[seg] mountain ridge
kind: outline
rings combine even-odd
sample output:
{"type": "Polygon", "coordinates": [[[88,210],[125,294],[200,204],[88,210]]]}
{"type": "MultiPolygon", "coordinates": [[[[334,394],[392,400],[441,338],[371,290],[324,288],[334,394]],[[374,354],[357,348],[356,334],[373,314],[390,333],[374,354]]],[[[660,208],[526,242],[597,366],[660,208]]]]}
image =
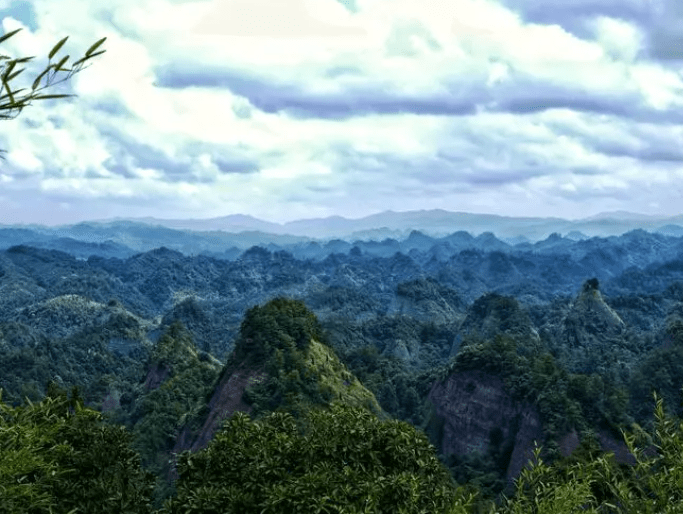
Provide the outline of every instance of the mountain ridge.
{"type": "MultiPolygon", "coordinates": [[[[161,219],[152,217],[103,219],[51,227],[53,231],[76,227],[89,223],[103,226],[126,223],[204,232],[216,231],[233,233],[259,232],[277,236],[291,236],[323,239],[352,238],[354,234],[373,233],[375,237],[394,237],[399,233],[405,236],[412,230],[421,230],[432,236],[442,236],[461,230],[479,234],[489,231],[496,233],[498,237],[508,239],[523,237],[536,241],[543,239],[554,233],[581,232],[589,236],[603,237],[620,234],[635,229],[664,227],[668,225],[677,226],[683,224],[683,215],[647,215],[622,211],[606,212],[579,219],[566,219],[554,217],[518,217],[494,214],[485,214],[434,209],[397,212],[385,211],[358,218],[347,218],[340,216],[321,218],[300,219],[281,223],[266,221],[249,215],[239,214],[203,219],[161,219]]],[[[36,228],[41,226],[33,225],[0,225],[7,228],[36,228]]]]}

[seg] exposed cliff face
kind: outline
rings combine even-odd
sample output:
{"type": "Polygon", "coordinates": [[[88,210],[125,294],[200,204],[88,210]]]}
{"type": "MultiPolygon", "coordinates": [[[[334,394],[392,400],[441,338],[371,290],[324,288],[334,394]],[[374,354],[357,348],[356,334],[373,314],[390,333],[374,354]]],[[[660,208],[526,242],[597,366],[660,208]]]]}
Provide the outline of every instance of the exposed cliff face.
{"type": "MultiPolygon", "coordinates": [[[[258,367],[242,362],[237,365],[227,364],[198,423],[186,424],[179,433],[173,449],[174,454],[185,450],[196,451],[205,448],[222,425],[223,421],[227,419],[235,412],[239,411],[251,414],[253,409],[244,399],[245,390],[249,386],[267,381],[270,377],[263,367],[258,367]]],[[[322,387],[333,392],[333,397],[354,406],[363,406],[381,415],[383,412],[373,394],[362,385],[354,375],[347,371],[330,348],[314,339],[310,344],[305,363],[310,374],[316,377],[322,387]]]]}
{"type": "MultiPolygon", "coordinates": [[[[516,399],[509,393],[501,379],[494,375],[474,370],[454,372],[443,380],[435,382],[427,398],[433,407],[431,417],[427,424],[427,431],[438,452],[446,457],[452,455],[463,457],[473,452],[478,452],[483,455],[497,455],[508,481],[515,480],[531,458],[536,444],[542,446],[548,443],[545,438],[542,419],[535,405],[516,399]]],[[[598,443],[603,451],[613,452],[618,463],[633,464],[634,459],[624,442],[603,429],[597,431],[598,443]]],[[[579,435],[573,430],[555,441],[562,455],[569,456],[579,445],[579,435]]]]}
{"type": "Polygon", "coordinates": [[[156,363],[152,363],[149,368],[143,382],[143,388],[145,392],[156,389],[168,378],[172,371],[172,368],[168,365],[158,362],[156,363]]]}
{"type": "Polygon", "coordinates": [[[223,421],[228,418],[236,411],[251,413],[252,408],[244,401],[242,397],[247,386],[265,380],[268,375],[261,369],[253,369],[240,365],[234,371],[224,372],[221,376],[206,407],[206,413],[198,430],[193,430],[192,426],[186,424],[179,433],[173,448],[172,453],[179,453],[185,450],[197,451],[206,447],[216,433],[221,427],[223,421]]]}
{"type": "MultiPolygon", "coordinates": [[[[621,464],[636,465],[636,458],[630,452],[623,439],[617,439],[606,430],[602,429],[597,432],[597,441],[601,451],[613,453],[616,462],[621,464]]],[[[572,454],[580,445],[580,440],[577,431],[573,430],[565,435],[558,441],[558,447],[562,456],[566,457],[572,454]]]]}
{"type": "Polygon", "coordinates": [[[510,481],[518,476],[524,465],[533,456],[534,440],[540,445],[543,441],[542,425],[538,412],[533,405],[514,400],[506,390],[502,381],[497,377],[477,371],[463,371],[452,374],[443,381],[435,382],[428,397],[434,408],[436,419],[431,420],[430,424],[443,424],[439,440],[434,442],[439,452],[445,456],[452,455],[463,456],[475,451],[485,454],[491,451],[504,452],[508,457],[506,476],[510,481]]]}
{"type": "MultiPolygon", "coordinates": [[[[256,418],[280,407],[295,411],[299,406],[318,405],[327,401],[338,400],[353,406],[366,408],[381,417],[386,417],[376,399],[339,360],[332,348],[315,338],[313,334],[324,335],[318,331],[316,317],[300,302],[278,298],[261,307],[255,307],[248,312],[242,325],[235,348],[217,381],[209,400],[196,415],[188,417],[178,433],[172,452],[177,454],[185,450],[196,451],[205,448],[227,419],[236,411],[242,411],[256,418]],[[248,393],[255,393],[262,403],[260,410],[251,407],[248,393]]],[[[173,468],[170,477],[175,475],[173,468]]]]}

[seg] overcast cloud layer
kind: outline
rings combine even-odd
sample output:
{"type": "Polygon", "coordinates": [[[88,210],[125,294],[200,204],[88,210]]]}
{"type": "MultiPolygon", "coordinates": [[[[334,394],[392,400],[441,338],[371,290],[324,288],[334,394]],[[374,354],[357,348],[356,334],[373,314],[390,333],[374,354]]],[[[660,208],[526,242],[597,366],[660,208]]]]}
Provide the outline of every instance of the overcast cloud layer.
{"type": "Polygon", "coordinates": [[[113,217],[206,218],[242,213],[277,222],[335,215],[357,218],[385,210],[439,209],[518,216],[554,216],[576,219],[611,210],[667,215],[681,214],[683,190],[683,3],[678,0],[450,0],[107,0],[0,0],[1,33],[24,29],[0,45],[0,55],[36,57],[12,83],[13,89],[27,88],[48,63],[47,52],[65,35],[69,40],[52,62],[67,54],[78,60],[92,43],[106,35],[105,53],[68,81],[43,92],[78,94],[67,100],[36,100],[16,118],[0,124],[0,149],[8,150],[0,164],[0,224],[29,223],[55,224],[113,217]]]}

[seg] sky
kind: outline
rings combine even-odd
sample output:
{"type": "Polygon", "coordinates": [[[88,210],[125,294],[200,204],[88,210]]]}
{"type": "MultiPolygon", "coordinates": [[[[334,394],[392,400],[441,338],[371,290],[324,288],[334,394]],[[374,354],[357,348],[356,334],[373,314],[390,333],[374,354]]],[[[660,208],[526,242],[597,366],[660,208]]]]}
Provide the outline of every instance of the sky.
{"type": "Polygon", "coordinates": [[[39,92],[78,95],[67,99],[34,100],[13,119],[0,123],[0,213],[0,224],[62,224],[117,217],[208,218],[241,213],[276,222],[332,216],[358,218],[379,212],[435,209],[514,216],[550,216],[577,219],[615,210],[667,216],[683,213],[683,2],[676,0],[187,0],[0,0],[0,33],[23,29],[0,45],[0,54],[15,58],[36,56],[9,85],[29,91],[34,78],[48,65],[69,54],[68,66],[103,36],[105,52],[67,80],[39,92]],[[65,35],[70,38],[50,62],[47,53],[65,35]]]}

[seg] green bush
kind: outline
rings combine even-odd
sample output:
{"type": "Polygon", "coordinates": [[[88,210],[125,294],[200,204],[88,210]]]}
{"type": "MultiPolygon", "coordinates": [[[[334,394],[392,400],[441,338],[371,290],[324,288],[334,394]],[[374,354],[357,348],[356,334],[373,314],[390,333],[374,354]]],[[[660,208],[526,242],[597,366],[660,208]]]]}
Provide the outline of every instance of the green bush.
{"type": "Polygon", "coordinates": [[[217,512],[249,514],[297,512],[354,513],[368,512],[389,513],[432,513],[465,512],[472,499],[454,486],[448,472],[438,460],[426,437],[406,423],[397,421],[384,422],[362,408],[353,408],[334,402],[329,410],[315,409],[308,411],[305,431],[289,413],[278,412],[253,423],[245,413],[235,413],[206,449],[195,454],[183,453],[179,459],[179,480],[177,484],[177,496],[166,503],[164,512],[190,514],[217,512]]]}
{"type": "Polygon", "coordinates": [[[130,448],[131,436],[124,428],[103,424],[100,413],[83,407],[76,394],[70,399],[53,386],[49,389],[53,396],[46,397],[41,402],[12,407],[0,402],[0,513],[62,514],[101,513],[151,513],[151,499],[154,486],[154,476],[141,470],[139,456],[130,448]]]}

